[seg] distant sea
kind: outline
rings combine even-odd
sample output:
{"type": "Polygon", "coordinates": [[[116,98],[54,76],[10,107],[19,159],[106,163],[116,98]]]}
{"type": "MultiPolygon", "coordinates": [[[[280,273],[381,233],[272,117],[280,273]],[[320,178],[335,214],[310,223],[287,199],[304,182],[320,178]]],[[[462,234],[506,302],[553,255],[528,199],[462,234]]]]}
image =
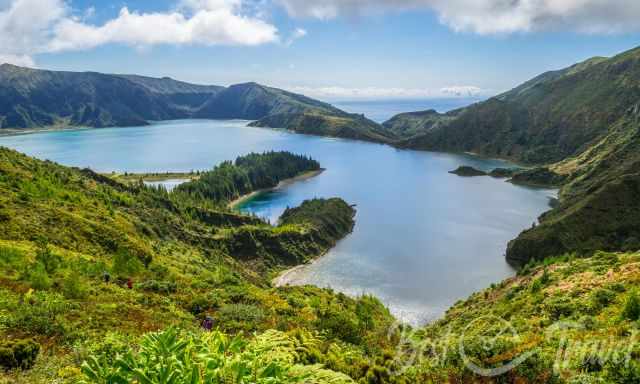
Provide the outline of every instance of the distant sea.
{"type": "Polygon", "coordinates": [[[430,99],[376,100],[338,101],[331,101],[330,103],[339,108],[351,113],[356,113],[363,114],[370,119],[375,121],[381,123],[400,113],[407,112],[421,111],[431,109],[435,110],[442,113],[469,105],[484,100],[481,98],[445,98],[441,99],[430,99]]]}

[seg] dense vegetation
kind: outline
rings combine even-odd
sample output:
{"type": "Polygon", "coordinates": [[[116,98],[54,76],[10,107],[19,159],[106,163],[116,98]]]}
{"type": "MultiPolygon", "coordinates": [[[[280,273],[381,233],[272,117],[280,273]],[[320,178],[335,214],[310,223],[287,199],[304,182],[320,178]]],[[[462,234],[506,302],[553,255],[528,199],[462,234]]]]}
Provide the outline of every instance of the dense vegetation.
{"type": "Polygon", "coordinates": [[[255,83],[244,83],[230,86],[206,102],[194,116],[200,118],[208,118],[231,119],[238,118],[250,120],[257,120],[272,115],[293,114],[311,111],[323,114],[344,114],[344,112],[326,103],[297,94],[255,83]]]}
{"type": "MultiPolygon", "coordinates": [[[[286,211],[275,226],[228,209],[227,202],[254,189],[273,187],[283,179],[320,167],[314,160],[286,153],[253,154],[223,164],[171,193],[136,183],[124,184],[88,170],[71,169],[0,148],[0,383],[251,382],[468,383],[640,383],[640,351],[637,338],[640,321],[640,164],[640,113],[637,105],[640,51],[634,50],[610,59],[596,58],[561,71],[546,73],[494,99],[441,116],[430,111],[400,116],[387,125],[388,133],[380,133],[378,125],[305,98],[253,84],[207,89],[166,79],[83,74],[75,85],[98,84],[110,88],[125,81],[137,84],[134,93],[149,106],[161,99],[183,113],[194,114],[194,105],[206,102],[201,92],[215,93],[224,110],[256,116],[276,108],[279,112],[256,125],[275,125],[301,132],[385,141],[405,135],[416,135],[398,145],[427,149],[470,150],[544,165],[524,171],[499,170],[491,175],[512,177],[512,182],[562,186],[559,205],[508,245],[507,258],[523,267],[518,275],[454,305],[440,321],[415,331],[405,325],[389,332],[393,318],[377,299],[367,296],[351,298],[328,289],[309,287],[272,288],[270,281],[276,272],[319,256],[353,228],[355,210],[341,199],[314,199],[286,211]],[[515,360],[518,364],[494,377],[481,377],[470,368],[498,369],[515,360]],[[206,332],[199,326],[206,316],[213,316],[217,330],[206,332]],[[286,106],[264,99],[275,92],[287,102],[286,106]]],[[[22,97],[36,91],[46,101],[58,96],[45,84],[77,75],[2,67],[0,79],[27,76],[28,80],[2,89],[3,95],[22,97]]],[[[57,115],[11,101],[1,125],[24,124],[28,126],[60,123],[57,115]]],[[[85,106],[80,121],[123,125],[147,117],[127,114],[117,118],[108,111],[85,106]]]]}
{"type": "Polygon", "coordinates": [[[96,127],[146,125],[148,120],[159,120],[183,118],[189,117],[206,100],[221,91],[223,87],[191,85],[166,78],[157,79],[135,76],[108,75],[96,73],[55,72],[17,67],[9,64],[0,65],[0,128],[35,128],[53,126],[87,126],[96,127]]]}
{"type": "Polygon", "coordinates": [[[194,196],[198,199],[207,199],[220,203],[227,203],[243,195],[262,189],[276,187],[281,181],[298,176],[306,172],[316,171],[320,169],[320,164],[316,161],[307,157],[286,152],[268,152],[261,154],[251,154],[237,158],[234,162],[224,162],[208,172],[201,173],[197,179],[180,185],[176,188],[175,192],[194,196]]]}
{"type": "Polygon", "coordinates": [[[517,184],[546,187],[560,187],[565,181],[565,176],[556,173],[548,168],[542,167],[535,168],[524,170],[512,173],[510,181],[517,184]]]}
{"type": "Polygon", "coordinates": [[[126,347],[123,354],[112,360],[91,358],[84,364],[83,370],[93,383],[188,383],[192,384],[217,383],[302,383],[355,383],[349,376],[325,369],[318,363],[322,358],[321,341],[318,336],[310,333],[299,333],[294,336],[278,331],[270,331],[255,337],[248,341],[239,336],[231,337],[220,332],[179,334],[175,329],[171,328],[163,332],[148,334],[142,338],[138,352],[126,347]]]}
{"type": "Polygon", "coordinates": [[[441,114],[432,109],[425,111],[401,113],[395,116],[382,124],[385,130],[392,133],[398,138],[409,138],[420,135],[440,127],[453,119],[455,115],[449,114],[441,114]]]}
{"type": "Polygon", "coordinates": [[[513,176],[516,173],[520,171],[518,168],[495,168],[489,172],[490,177],[501,178],[509,178],[513,176]]]}
{"type": "Polygon", "coordinates": [[[528,170],[513,172],[499,172],[499,176],[510,177],[512,182],[526,185],[561,187],[559,204],[551,211],[541,216],[539,225],[525,231],[510,243],[506,255],[508,260],[516,264],[569,252],[588,255],[598,250],[623,251],[640,249],[640,191],[637,186],[640,173],[640,115],[638,107],[640,92],[640,47],[610,58],[594,58],[562,70],[545,73],[503,94],[477,104],[441,115],[430,113],[400,114],[384,125],[389,129],[398,131],[405,127],[427,130],[420,134],[397,141],[396,145],[409,148],[454,151],[471,151],[482,155],[508,158],[539,166],[528,170]]]}
{"type": "Polygon", "coordinates": [[[390,136],[379,125],[361,116],[349,114],[329,104],[297,94],[255,83],[236,84],[229,87],[195,85],[166,78],[161,79],[131,75],[112,75],[89,72],[83,73],[49,71],[25,68],[5,64],[0,66],[0,129],[15,129],[53,127],[84,126],[94,127],[147,125],[150,120],[182,119],[186,118],[259,120],[255,126],[290,129],[297,132],[384,142],[390,141],[390,136]]]}
{"type": "MultiPolygon", "coordinates": [[[[353,224],[353,209],[339,199],[313,200],[291,211],[279,226],[272,226],[257,219],[192,199],[185,201],[163,191],[136,185],[127,186],[89,171],[68,168],[0,148],[0,339],[7,342],[0,346],[0,353],[10,370],[0,374],[0,382],[19,383],[74,383],[87,378],[81,370],[82,363],[93,355],[102,367],[108,367],[133,347],[134,359],[143,358],[138,342],[145,333],[163,330],[172,325],[178,327],[181,335],[196,333],[204,316],[212,316],[219,331],[232,335],[254,333],[272,335],[276,329],[288,338],[311,337],[317,339],[314,355],[299,365],[324,364],[326,368],[358,380],[386,368],[382,353],[391,346],[385,335],[392,318],[378,300],[368,297],[350,298],[327,289],[308,287],[271,288],[270,279],[286,265],[321,254],[335,241],[350,231],[353,224]],[[34,353],[38,356],[32,369],[13,368],[31,366],[34,353]],[[257,252],[244,253],[247,248],[257,252]]],[[[297,372],[297,365],[284,373],[297,372]]],[[[243,357],[252,350],[238,351],[243,357]]]]}
{"type": "Polygon", "coordinates": [[[305,201],[299,207],[287,209],[280,219],[279,224],[275,231],[272,227],[264,224],[238,226],[219,231],[216,237],[225,247],[228,252],[245,261],[250,261],[253,268],[263,270],[276,265],[296,265],[308,262],[314,257],[323,253],[335,245],[336,241],[352,231],[354,224],[355,209],[340,199],[316,199],[305,201]]]}
{"type": "Polygon", "coordinates": [[[391,143],[395,138],[395,134],[384,129],[378,124],[368,119],[362,115],[341,113],[337,114],[318,113],[313,111],[309,112],[290,114],[276,114],[268,116],[250,124],[251,126],[260,127],[268,127],[283,128],[297,133],[333,137],[337,137],[376,142],[383,143],[391,143]]]}
{"type": "Polygon", "coordinates": [[[420,330],[405,333],[405,359],[411,363],[405,374],[416,379],[412,382],[439,383],[445,382],[456,383],[477,382],[490,383],[640,383],[640,347],[638,336],[640,329],[640,299],[637,292],[640,279],[640,254],[598,252],[592,258],[578,258],[567,256],[547,260],[545,264],[527,266],[518,276],[494,285],[453,306],[441,320],[420,330]],[[499,376],[481,378],[468,367],[498,369],[515,361],[514,366],[499,376]],[[411,354],[416,351],[422,351],[418,356],[411,354]],[[522,356],[527,357],[522,361],[517,359],[522,356]]]}
{"type": "MultiPolygon", "coordinates": [[[[514,159],[521,162],[538,164],[558,161],[581,152],[606,134],[613,123],[625,114],[626,110],[636,102],[638,79],[638,62],[640,50],[634,50],[610,59],[595,58],[562,70],[545,73],[510,91],[480,103],[439,116],[445,122],[423,134],[403,141],[400,145],[412,148],[457,151],[468,151],[484,155],[514,159]]],[[[437,117],[429,116],[432,121],[437,117]]]]}
{"type": "Polygon", "coordinates": [[[448,172],[459,176],[468,177],[485,176],[488,174],[485,172],[469,166],[461,166],[456,169],[451,171],[448,172]]]}

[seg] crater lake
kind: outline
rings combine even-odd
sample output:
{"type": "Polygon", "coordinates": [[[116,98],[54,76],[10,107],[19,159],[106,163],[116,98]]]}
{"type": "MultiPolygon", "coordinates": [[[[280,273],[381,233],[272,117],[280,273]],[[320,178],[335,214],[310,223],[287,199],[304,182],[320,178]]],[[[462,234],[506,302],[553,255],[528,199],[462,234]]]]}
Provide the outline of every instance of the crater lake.
{"type": "Polygon", "coordinates": [[[534,223],[539,215],[549,209],[549,199],[557,194],[555,190],[528,188],[489,177],[463,178],[447,172],[463,164],[484,170],[512,166],[506,162],[467,155],[401,150],[389,146],[356,141],[300,135],[278,130],[246,127],[247,121],[184,120],[163,122],[141,127],[65,130],[0,137],[0,144],[42,159],[47,159],[69,166],[88,167],[100,172],[185,172],[209,169],[221,162],[252,152],[284,150],[307,155],[319,161],[326,171],[317,176],[256,196],[238,208],[275,222],[283,211],[313,197],[340,197],[357,207],[356,225],[353,232],[323,257],[286,275],[287,282],[294,284],[311,284],[332,288],[350,295],[371,294],[380,298],[399,319],[414,324],[426,322],[441,316],[450,304],[515,273],[503,258],[507,242],[534,223]]]}

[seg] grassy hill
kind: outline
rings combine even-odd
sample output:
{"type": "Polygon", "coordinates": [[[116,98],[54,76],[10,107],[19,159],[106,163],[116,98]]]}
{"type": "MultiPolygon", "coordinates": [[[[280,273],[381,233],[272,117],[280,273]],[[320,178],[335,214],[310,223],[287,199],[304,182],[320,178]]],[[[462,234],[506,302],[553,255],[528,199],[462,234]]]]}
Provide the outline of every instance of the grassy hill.
{"type": "Polygon", "coordinates": [[[390,135],[384,132],[379,125],[361,116],[349,114],[329,104],[297,94],[255,83],[236,84],[228,87],[196,85],[165,78],[155,78],[133,75],[113,75],[88,72],[62,72],[31,69],[5,64],[0,66],[0,129],[16,129],[83,126],[94,127],[146,125],[149,121],[191,118],[260,120],[254,126],[289,129],[296,132],[379,141],[390,141],[390,135]]]}
{"type": "Polygon", "coordinates": [[[186,199],[187,190],[175,195],[162,190],[135,185],[126,186],[89,170],[73,169],[28,157],[0,147],[0,274],[0,365],[11,369],[15,350],[21,365],[32,366],[23,350],[33,339],[40,349],[32,369],[0,372],[0,382],[25,383],[77,382],[82,376],[81,363],[93,355],[102,364],[108,364],[139,341],[145,333],[177,326],[184,332],[199,334],[199,324],[206,315],[212,316],[219,331],[233,335],[243,332],[273,335],[290,340],[314,340],[314,353],[297,362],[316,370],[315,364],[323,364],[329,369],[355,379],[364,378],[379,367],[374,363],[388,346],[384,331],[393,319],[379,301],[370,297],[350,298],[327,289],[308,287],[271,288],[270,281],[275,273],[289,266],[321,254],[350,231],[353,225],[353,209],[340,199],[314,200],[288,211],[277,227],[228,210],[226,205],[198,199],[197,193],[186,199]]]}
{"type": "Polygon", "coordinates": [[[640,82],[640,49],[635,49],[609,59],[594,58],[559,71],[547,72],[505,93],[485,101],[441,116],[451,120],[423,134],[400,142],[400,146],[418,149],[429,149],[473,152],[488,156],[510,158],[524,163],[543,164],[555,162],[580,153],[604,137],[615,122],[624,116],[627,110],[637,102],[640,82]]]}
{"type": "Polygon", "coordinates": [[[384,129],[397,137],[405,139],[417,136],[438,128],[442,125],[448,122],[454,118],[454,114],[441,114],[432,109],[424,111],[402,113],[394,116],[383,124],[384,129]]]}
{"type": "Polygon", "coordinates": [[[638,288],[640,281],[640,254],[598,252],[593,257],[584,259],[567,256],[548,260],[545,264],[527,267],[517,276],[496,284],[461,301],[448,310],[444,318],[422,329],[405,332],[405,361],[411,362],[405,373],[416,382],[433,383],[634,383],[640,381],[640,350],[637,337],[639,331],[640,307],[638,288]],[[493,374],[497,376],[480,376],[479,373],[493,374]]]}
{"type": "Polygon", "coordinates": [[[298,133],[332,137],[337,137],[383,143],[391,143],[395,138],[394,134],[387,132],[378,124],[361,115],[341,113],[342,114],[334,114],[318,113],[314,111],[308,111],[306,112],[289,114],[287,113],[270,115],[250,124],[251,126],[260,127],[266,127],[283,128],[298,133]]]}
{"type": "Polygon", "coordinates": [[[505,158],[540,166],[512,175],[512,182],[561,187],[558,207],[540,217],[540,224],[525,231],[510,243],[506,254],[508,261],[518,264],[567,252],[589,255],[598,250],[618,251],[639,249],[640,195],[636,186],[640,172],[638,102],[640,95],[640,47],[610,58],[597,57],[558,71],[547,72],[505,93],[483,102],[442,115],[421,113],[400,115],[384,124],[389,129],[399,130],[404,126],[425,131],[420,134],[398,140],[395,145],[408,148],[453,151],[468,151],[487,156],[505,158]]]}
{"type": "Polygon", "coordinates": [[[541,217],[540,225],[525,231],[510,243],[507,252],[507,258],[517,263],[525,262],[532,258],[538,259],[567,252],[576,252],[582,255],[588,255],[597,250],[640,250],[640,135],[640,121],[632,108],[626,116],[614,125],[607,136],[579,156],[572,157],[551,166],[552,171],[564,175],[566,180],[561,190],[559,206],[541,217]]]}

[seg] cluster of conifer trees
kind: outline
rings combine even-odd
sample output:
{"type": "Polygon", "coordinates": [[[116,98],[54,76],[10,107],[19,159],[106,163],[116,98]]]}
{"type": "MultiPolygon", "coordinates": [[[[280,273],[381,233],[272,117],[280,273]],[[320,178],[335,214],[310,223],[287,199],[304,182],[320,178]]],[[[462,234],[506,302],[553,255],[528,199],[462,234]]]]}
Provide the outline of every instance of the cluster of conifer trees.
{"type": "Polygon", "coordinates": [[[286,151],[278,152],[271,151],[260,154],[254,153],[237,158],[235,162],[227,161],[220,164],[210,171],[203,173],[199,179],[181,185],[176,188],[177,192],[185,193],[195,197],[207,199],[222,203],[230,201],[236,198],[260,189],[273,188],[282,180],[294,177],[303,173],[320,169],[320,163],[306,156],[294,154],[286,151]]]}

